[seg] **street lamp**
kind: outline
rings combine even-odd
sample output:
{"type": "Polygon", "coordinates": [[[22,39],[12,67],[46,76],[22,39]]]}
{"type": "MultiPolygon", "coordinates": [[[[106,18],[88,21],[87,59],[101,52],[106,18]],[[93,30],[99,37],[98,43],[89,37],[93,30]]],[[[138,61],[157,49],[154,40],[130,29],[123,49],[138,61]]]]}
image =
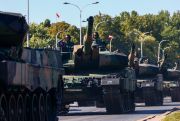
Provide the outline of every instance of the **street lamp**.
{"type": "Polygon", "coordinates": [[[102,21],[100,22],[96,25],[94,30],[96,31],[100,24],[105,22],[107,21],[102,21]]]}
{"type": "MultiPolygon", "coordinates": [[[[141,38],[141,59],[143,56],[143,40],[141,38]]],[[[152,32],[152,31],[148,32],[144,32],[143,35],[143,36],[152,32]]],[[[141,37],[142,37],[142,36],[141,35],[141,37]]]]}
{"type": "Polygon", "coordinates": [[[81,8],[77,5],[72,3],[66,2],[63,3],[66,5],[71,5],[77,8],[78,8],[78,9],[80,13],[80,45],[82,45],[82,28],[81,30],[82,26],[82,19],[81,21],[82,17],[82,10],[86,8],[87,6],[95,4],[98,4],[100,2],[96,2],[88,4],[81,8]]]}
{"type": "Polygon", "coordinates": [[[166,48],[162,49],[162,59],[165,59],[165,50],[169,49],[171,47],[167,46],[169,47],[164,47],[166,48]]]}
{"type": "Polygon", "coordinates": [[[94,30],[97,31],[97,27],[98,28],[100,24],[110,21],[111,20],[104,20],[106,21],[102,21],[98,23],[97,23],[94,30]]]}
{"type": "Polygon", "coordinates": [[[158,49],[158,62],[157,60],[158,64],[159,66],[160,55],[160,51],[161,45],[164,41],[165,42],[169,40],[163,40],[159,42],[158,49]]]}
{"type": "MultiPolygon", "coordinates": [[[[29,26],[29,0],[27,2],[27,22],[29,26]]],[[[27,47],[29,47],[29,31],[28,29],[27,36],[27,47]]]]}
{"type": "Polygon", "coordinates": [[[56,35],[56,50],[58,48],[57,43],[58,45],[58,37],[57,39],[58,35],[63,31],[58,31],[56,35]]]}
{"type": "Polygon", "coordinates": [[[111,50],[112,46],[112,41],[114,37],[111,35],[110,34],[108,38],[110,39],[110,53],[112,49],[111,50]]]}

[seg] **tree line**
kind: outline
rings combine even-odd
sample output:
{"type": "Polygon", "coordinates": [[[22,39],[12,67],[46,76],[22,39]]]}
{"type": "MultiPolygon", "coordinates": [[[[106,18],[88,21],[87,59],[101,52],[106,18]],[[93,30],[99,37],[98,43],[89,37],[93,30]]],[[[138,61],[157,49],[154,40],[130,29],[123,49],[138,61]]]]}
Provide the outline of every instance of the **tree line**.
{"type": "MultiPolygon", "coordinates": [[[[168,11],[162,9],[157,15],[151,14],[139,15],[137,11],[126,12],[122,12],[114,17],[106,14],[99,14],[94,16],[94,29],[98,32],[100,36],[103,41],[107,41],[110,34],[114,37],[112,41],[112,50],[119,50],[126,54],[130,52],[131,43],[135,43],[136,47],[137,56],[140,56],[140,45],[142,40],[143,46],[143,56],[147,57],[151,63],[157,63],[157,56],[158,44],[163,40],[169,40],[161,44],[161,57],[163,50],[167,57],[168,65],[173,68],[174,62],[178,62],[180,55],[180,11],[175,12],[171,15],[168,11]]],[[[65,34],[70,34],[74,43],[79,45],[79,28],[75,26],[65,22],[64,21],[55,23],[51,23],[49,19],[46,19],[45,21],[39,24],[33,23],[30,24],[30,46],[36,48],[42,48],[50,46],[55,46],[55,39],[57,32],[61,32],[57,37],[64,40],[65,34]]],[[[85,35],[86,27],[82,27],[82,35],[85,35]]]]}

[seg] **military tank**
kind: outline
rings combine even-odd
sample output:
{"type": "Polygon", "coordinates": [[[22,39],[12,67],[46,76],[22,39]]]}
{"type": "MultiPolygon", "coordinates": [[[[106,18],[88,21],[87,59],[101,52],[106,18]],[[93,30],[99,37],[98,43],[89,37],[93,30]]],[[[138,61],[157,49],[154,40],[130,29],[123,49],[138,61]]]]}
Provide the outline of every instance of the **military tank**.
{"type": "Polygon", "coordinates": [[[40,50],[28,48],[23,48],[23,44],[25,40],[25,36],[28,30],[28,26],[26,22],[25,17],[18,13],[0,12],[0,68],[0,74],[1,72],[0,79],[0,121],[55,121],[56,118],[57,108],[60,102],[61,94],[63,88],[61,88],[62,84],[62,76],[64,71],[62,67],[61,55],[53,54],[54,52],[47,50],[43,50],[45,49],[40,50]]]}
{"type": "MultiPolygon", "coordinates": [[[[86,35],[84,41],[84,45],[75,45],[72,54],[68,55],[72,55],[69,59],[63,60],[64,64],[63,64],[65,71],[65,75],[63,76],[64,82],[64,91],[62,108],[62,112],[68,112],[69,104],[75,101],[80,103],[90,101],[95,101],[96,107],[105,107],[108,113],[123,113],[133,111],[135,110],[134,98],[134,94],[136,82],[135,73],[134,69],[128,67],[128,57],[124,54],[106,51],[99,51],[99,47],[94,44],[92,38],[93,22],[93,18],[92,16],[88,18],[88,23],[86,35]]],[[[68,53],[62,53],[63,55],[68,53]]]]}
{"type": "Polygon", "coordinates": [[[165,71],[163,75],[164,75],[164,78],[165,80],[163,84],[163,90],[164,96],[171,96],[172,101],[175,102],[176,102],[180,101],[180,94],[179,96],[180,90],[180,70],[174,69],[167,69],[167,71],[165,71]]]}
{"type": "Polygon", "coordinates": [[[162,75],[158,66],[153,64],[143,63],[139,63],[138,72],[136,76],[137,76],[137,81],[136,98],[136,102],[145,102],[145,105],[148,106],[156,106],[163,105],[163,92],[162,94],[163,88],[163,75],[162,75]]]}

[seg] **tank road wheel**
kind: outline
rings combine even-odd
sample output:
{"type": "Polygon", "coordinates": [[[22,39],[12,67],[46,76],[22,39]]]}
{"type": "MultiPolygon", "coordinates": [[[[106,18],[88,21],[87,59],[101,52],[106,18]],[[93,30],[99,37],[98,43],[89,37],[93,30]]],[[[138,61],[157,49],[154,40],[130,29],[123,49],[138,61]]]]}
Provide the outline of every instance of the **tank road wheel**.
{"type": "Polygon", "coordinates": [[[106,87],[104,91],[104,100],[106,108],[106,111],[109,113],[114,113],[112,114],[116,113],[114,114],[119,113],[123,113],[124,111],[124,105],[123,105],[124,103],[124,99],[118,88],[108,87],[108,88],[106,87]]]}
{"type": "Polygon", "coordinates": [[[31,105],[31,99],[29,95],[26,95],[25,98],[25,121],[33,121],[31,120],[32,118],[32,114],[31,116],[32,112],[31,108],[32,110],[31,105]]]}
{"type": "Polygon", "coordinates": [[[0,100],[0,121],[8,121],[8,109],[7,106],[8,108],[7,101],[5,95],[1,95],[0,100]]]}
{"type": "Polygon", "coordinates": [[[179,88],[172,88],[170,89],[170,93],[172,101],[173,102],[179,102],[180,101],[179,88]]]}
{"type": "Polygon", "coordinates": [[[135,100],[135,94],[134,93],[130,93],[131,106],[131,112],[134,112],[135,110],[135,102],[134,104],[135,100]]]}
{"type": "Polygon", "coordinates": [[[38,102],[38,98],[34,93],[32,100],[32,121],[39,121],[39,115],[38,102]]]}
{"type": "Polygon", "coordinates": [[[14,95],[11,95],[9,99],[9,121],[16,121],[17,118],[16,115],[17,117],[16,113],[17,112],[16,108],[17,110],[16,105],[16,100],[14,95]]]}
{"type": "Polygon", "coordinates": [[[130,105],[131,101],[130,103],[130,98],[128,93],[125,93],[124,96],[124,101],[125,99],[124,104],[124,112],[130,112],[130,105]]]}
{"type": "Polygon", "coordinates": [[[154,89],[150,88],[149,88],[145,90],[144,91],[145,94],[144,95],[145,105],[148,106],[162,106],[163,104],[163,96],[161,91],[158,91],[154,89]]]}
{"type": "Polygon", "coordinates": [[[157,91],[155,96],[157,97],[156,102],[157,107],[158,106],[162,106],[163,104],[163,95],[162,91],[157,91]]]}
{"type": "Polygon", "coordinates": [[[46,120],[49,121],[53,121],[53,106],[52,102],[53,102],[51,97],[48,93],[46,96],[46,120]]]}
{"type": "Polygon", "coordinates": [[[39,100],[39,113],[40,121],[45,121],[45,100],[43,94],[41,94],[39,100]]]}
{"type": "Polygon", "coordinates": [[[18,96],[17,105],[17,121],[24,121],[24,101],[22,95],[20,95],[18,96]]]}
{"type": "Polygon", "coordinates": [[[134,101],[135,103],[135,99],[134,96],[135,98],[134,93],[130,92],[128,92],[125,96],[127,97],[125,98],[124,98],[126,103],[127,109],[126,107],[126,112],[131,112],[135,111],[135,106],[134,101]]]}

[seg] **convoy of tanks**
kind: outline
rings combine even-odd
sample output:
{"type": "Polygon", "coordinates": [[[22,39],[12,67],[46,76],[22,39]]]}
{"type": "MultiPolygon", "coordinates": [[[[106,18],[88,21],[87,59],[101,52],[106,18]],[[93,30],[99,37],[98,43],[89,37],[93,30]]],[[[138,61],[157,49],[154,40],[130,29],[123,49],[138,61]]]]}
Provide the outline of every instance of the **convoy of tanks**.
{"type": "Polygon", "coordinates": [[[21,14],[0,12],[0,68],[1,75],[0,76],[0,121],[55,121],[57,113],[58,114],[68,113],[69,109],[69,104],[76,101],[80,104],[84,102],[95,102],[96,107],[105,107],[108,113],[127,113],[135,110],[135,102],[144,102],[148,106],[163,105],[163,96],[172,96],[172,101],[180,101],[180,96],[176,93],[180,91],[179,83],[180,79],[180,71],[168,69],[165,71],[161,69],[162,67],[151,64],[139,63],[135,57],[135,46],[132,44],[131,52],[129,56],[117,52],[101,51],[97,45],[92,45],[92,41],[93,23],[94,21],[92,16],[88,18],[88,23],[86,35],[84,42],[84,46],[75,44],[73,52],[62,52],[58,50],[46,49],[41,49],[23,48],[24,39],[27,31],[28,31],[28,26],[24,18],[21,14]]]}
{"type": "MultiPolygon", "coordinates": [[[[69,110],[65,107],[71,103],[75,101],[80,102],[95,101],[97,107],[106,107],[107,113],[122,113],[131,111],[135,110],[134,99],[134,93],[136,86],[136,82],[135,73],[134,69],[128,67],[128,57],[123,54],[106,51],[99,51],[98,45],[91,47],[92,43],[93,18],[93,17],[88,17],[88,24],[86,38],[84,42],[84,46],[76,45],[74,48],[73,54],[69,54],[73,56],[66,60],[64,60],[64,67],[65,71],[64,80],[64,89],[63,108],[65,113],[69,110]]],[[[64,57],[67,53],[64,53],[64,57]]]]}

